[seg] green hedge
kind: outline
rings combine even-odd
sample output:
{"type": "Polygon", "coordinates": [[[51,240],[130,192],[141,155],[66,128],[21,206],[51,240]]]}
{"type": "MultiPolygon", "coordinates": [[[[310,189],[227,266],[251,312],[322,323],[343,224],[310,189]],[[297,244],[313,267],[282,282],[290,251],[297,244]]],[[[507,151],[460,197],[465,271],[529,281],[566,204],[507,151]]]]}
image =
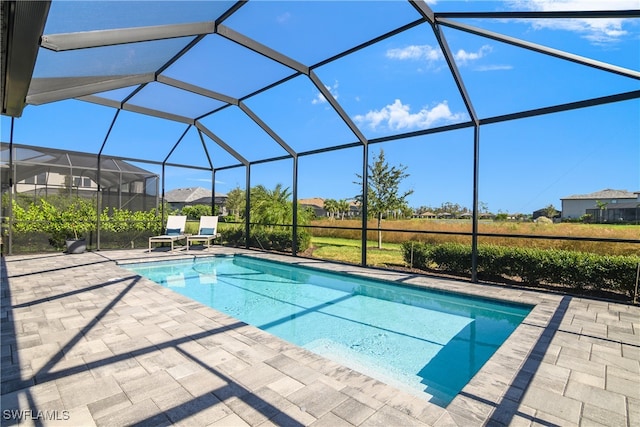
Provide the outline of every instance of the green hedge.
{"type": "MultiPolygon", "coordinates": [[[[286,252],[292,252],[292,232],[288,229],[252,228],[250,232],[250,246],[267,250],[272,250],[286,252]]],[[[231,226],[220,230],[222,241],[231,246],[241,246],[245,245],[244,226],[231,226]]],[[[311,236],[306,230],[299,230],[297,243],[298,247],[298,251],[304,251],[310,246],[311,236]]]]}
{"type": "MultiPolygon", "coordinates": [[[[576,290],[591,289],[624,292],[632,296],[635,291],[636,272],[640,261],[640,256],[608,256],[574,251],[511,247],[492,245],[478,245],[478,274],[488,279],[497,278],[519,278],[523,283],[537,285],[545,283],[568,286],[576,290]]],[[[405,262],[419,269],[435,269],[458,275],[469,275],[471,271],[471,246],[456,243],[434,244],[408,241],[402,244],[402,251],[405,262]]]]}

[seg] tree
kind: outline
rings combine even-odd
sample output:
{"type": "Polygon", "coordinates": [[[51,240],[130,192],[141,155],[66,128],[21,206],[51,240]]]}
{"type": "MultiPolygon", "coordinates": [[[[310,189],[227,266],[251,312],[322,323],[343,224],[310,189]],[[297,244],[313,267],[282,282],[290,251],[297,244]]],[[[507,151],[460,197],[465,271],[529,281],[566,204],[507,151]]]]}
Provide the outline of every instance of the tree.
{"type": "Polygon", "coordinates": [[[288,188],[284,188],[282,184],[278,184],[272,191],[261,185],[251,188],[251,205],[250,216],[252,222],[268,225],[277,225],[284,224],[291,221],[293,216],[292,212],[292,202],[290,201],[291,193],[288,188]]]}
{"type": "MultiPolygon", "coordinates": [[[[406,198],[414,192],[410,190],[400,194],[399,188],[401,181],[410,175],[405,172],[407,167],[402,165],[396,166],[390,166],[386,161],[384,155],[384,151],[381,149],[377,157],[374,157],[373,164],[368,164],[368,174],[367,205],[368,213],[377,218],[378,238],[378,249],[382,249],[382,231],[380,230],[382,218],[385,213],[392,210],[401,209],[407,205],[406,198]]],[[[355,174],[361,181],[353,182],[362,188],[362,175],[355,174]]],[[[362,194],[358,194],[355,199],[362,205],[363,198],[362,194]]]]}
{"type": "Polygon", "coordinates": [[[599,220],[600,223],[604,222],[604,212],[606,211],[606,207],[608,204],[608,202],[603,202],[599,200],[596,200],[596,204],[599,210],[600,210],[599,217],[600,217],[599,220]]]}
{"type": "MultiPolygon", "coordinates": [[[[211,205],[199,204],[189,206],[184,206],[181,210],[181,214],[187,216],[189,220],[198,220],[202,216],[207,216],[212,215],[211,205]]],[[[218,211],[218,207],[216,205],[216,211],[218,211]]]]}
{"type": "Polygon", "coordinates": [[[554,204],[551,204],[544,208],[545,216],[550,219],[552,219],[556,216],[558,212],[554,206],[552,205],[554,204]]]}
{"type": "Polygon", "coordinates": [[[338,211],[338,202],[334,199],[325,199],[324,202],[324,208],[329,214],[330,219],[334,219],[335,215],[338,211]]]}
{"type": "Polygon", "coordinates": [[[341,219],[344,220],[345,215],[349,212],[350,208],[350,203],[345,199],[340,199],[337,203],[337,212],[341,215],[341,219]]]}
{"type": "Polygon", "coordinates": [[[244,210],[246,201],[245,198],[245,191],[238,187],[236,187],[230,191],[227,195],[226,206],[229,211],[234,215],[236,221],[239,221],[240,213],[244,210]]]}

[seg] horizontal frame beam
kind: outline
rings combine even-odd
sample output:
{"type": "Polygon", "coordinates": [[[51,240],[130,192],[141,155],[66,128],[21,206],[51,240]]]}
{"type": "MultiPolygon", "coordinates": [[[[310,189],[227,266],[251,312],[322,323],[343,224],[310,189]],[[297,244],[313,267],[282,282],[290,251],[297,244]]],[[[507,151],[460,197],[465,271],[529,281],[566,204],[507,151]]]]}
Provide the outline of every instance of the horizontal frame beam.
{"type": "Polygon", "coordinates": [[[526,41],[479,28],[445,19],[438,19],[437,22],[442,25],[455,29],[509,44],[543,54],[551,56],[594,68],[636,79],[640,79],[640,72],[622,67],[617,66],[552,48],[535,43],[526,41]]]}
{"type": "Polygon", "coordinates": [[[67,33],[43,35],[41,39],[41,47],[58,52],[65,51],[133,43],[195,36],[214,33],[216,29],[215,21],[207,22],[140,27],[67,33]]]}

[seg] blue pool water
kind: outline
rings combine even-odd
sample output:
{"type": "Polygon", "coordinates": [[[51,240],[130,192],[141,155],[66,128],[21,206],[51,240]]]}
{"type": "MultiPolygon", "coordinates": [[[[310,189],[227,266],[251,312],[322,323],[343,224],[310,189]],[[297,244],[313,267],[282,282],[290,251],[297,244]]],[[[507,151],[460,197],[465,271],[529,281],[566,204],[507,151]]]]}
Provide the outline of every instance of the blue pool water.
{"type": "Polygon", "coordinates": [[[244,256],[226,256],[122,265],[133,271],[179,293],[264,330],[283,339],[392,385],[426,397],[433,403],[446,406],[508,337],[527,315],[532,307],[407,287],[390,283],[256,259],[244,256]]]}

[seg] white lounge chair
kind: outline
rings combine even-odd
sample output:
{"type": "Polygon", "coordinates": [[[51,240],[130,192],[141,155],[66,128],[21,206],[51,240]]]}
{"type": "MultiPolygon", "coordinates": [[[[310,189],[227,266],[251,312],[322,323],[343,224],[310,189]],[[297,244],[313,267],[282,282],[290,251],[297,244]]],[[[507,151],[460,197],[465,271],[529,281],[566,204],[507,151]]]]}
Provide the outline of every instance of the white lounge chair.
{"type": "Polygon", "coordinates": [[[207,249],[211,247],[211,242],[221,236],[217,231],[218,220],[218,216],[201,216],[198,230],[198,234],[192,235],[187,236],[187,251],[189,250],[189,246],[190,242],[203,242],[207,249]]]}
{"type": "Polygon", "coordinates": [[[185,233],[186,217],[187,216],[169,215],[167,219],[165,234],[162,235],[149,237],[149,248],[148,252],[151,252],[152,243],[161,243],[170,242],[172,253],[174,249],[174,242],[185,239],[186,237],[185,233]]]}

